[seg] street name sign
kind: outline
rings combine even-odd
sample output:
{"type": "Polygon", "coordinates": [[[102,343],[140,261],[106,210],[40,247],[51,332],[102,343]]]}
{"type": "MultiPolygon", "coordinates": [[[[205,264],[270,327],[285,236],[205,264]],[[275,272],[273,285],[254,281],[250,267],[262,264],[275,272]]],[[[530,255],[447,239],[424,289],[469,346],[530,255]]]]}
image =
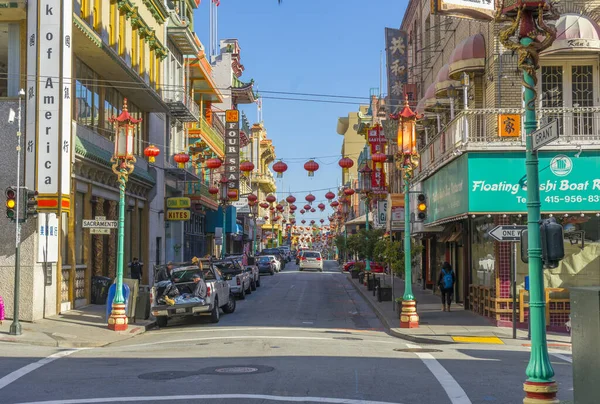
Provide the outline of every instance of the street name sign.
{"type": "Polygon", "coordinates": [[[558,127],[558,120],[555,120],[535,131],[531,133],[532,141],[532,146],[534,151],[551,142],[559,138],[558,127]]]}
{"type": "Polygon", "coordinates": [[[502,242],[509,242],[520,241],[521,232],[527,229],[527,226],[523,225],[499,225],[492,229],[489,233],[490,236],[496,240],[502,242]]]}
{"type": "Polygon", "coordinates": [[[85,228],[105,228],[109,229],[118,227],[118,221],[114,220],[103,220],[105,219],[99,220],[97,217],[96,219],[90,220],[83,220],[82,227],[85,228]]]}

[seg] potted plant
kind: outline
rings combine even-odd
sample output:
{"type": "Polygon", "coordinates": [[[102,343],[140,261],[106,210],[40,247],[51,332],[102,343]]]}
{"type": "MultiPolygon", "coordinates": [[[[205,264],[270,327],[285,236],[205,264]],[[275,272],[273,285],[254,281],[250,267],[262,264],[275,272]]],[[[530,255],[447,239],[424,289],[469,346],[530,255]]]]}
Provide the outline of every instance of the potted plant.
{"type": "Polygon", "coordinates": [[[365,267],[365,263],[358,261],[355,265],[352,271],[354,273],[356,270],[357,278],[359,279],[359,283],[361,283],[361,285],[364,281],[365,272],[364,271],[365,267]]]}

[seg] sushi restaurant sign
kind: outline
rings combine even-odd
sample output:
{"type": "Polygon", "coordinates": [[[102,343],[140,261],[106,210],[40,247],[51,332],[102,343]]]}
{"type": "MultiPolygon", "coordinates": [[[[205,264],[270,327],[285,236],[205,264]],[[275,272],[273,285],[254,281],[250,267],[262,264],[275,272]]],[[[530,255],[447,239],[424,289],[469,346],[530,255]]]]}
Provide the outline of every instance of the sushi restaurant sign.
{"type": "MultiPolygon", "coordinates": [[[[586,151],[576,158],[574,152],[539,152],[540,194],[542,212],[580,212],[600,210],[600,151],[586,151]]],[[[478,153],[469,155],[469,212],[525,212],[527,208],[527,184],[524,153],[478,153]]]]}

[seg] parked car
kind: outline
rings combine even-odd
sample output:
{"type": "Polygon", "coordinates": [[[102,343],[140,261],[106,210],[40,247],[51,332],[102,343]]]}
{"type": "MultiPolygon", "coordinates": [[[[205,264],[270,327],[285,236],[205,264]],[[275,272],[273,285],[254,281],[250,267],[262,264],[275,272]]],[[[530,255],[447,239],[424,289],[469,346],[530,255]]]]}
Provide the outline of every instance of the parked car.
{"type": "Polygon", "coordinates": [[[252,291],[255,291],[260,285],[260,275],[258,267],[255,261],[256,261],[255,257],[247,257],[247,263],[245,266],[243,263],[243,256],[239,255],[237,256],[232,256],[233,259],[236,260],[241,267],[244,268],[244,271],[248,272],[250,277],[250,286],[252,291]]]}
{"type": "MultiPolygon", "coordinates": [[[[193,293],[196,286],[192,279],[192,275],[200,275],[207,287],[206,297],[202,301],[198,302],[168,305],[158,301],[164,289],[155,284],[151,289],[151,312],[156,318],[159,327],[166,327],[171,318],[177,317],[209,315],[213,324],[220,321],[220,308],[226,313],[233,313],[236,308],[235,300],[230,290],[229,285],[223,278],[219,270],[209,261],[201,261],[202,269],[197,265],[190,263],[179,263],[173,271],[172,279],[176,279],[174,283],[180,293],[193,293]]],[[[155,266],[155,275],[165,266],[155,266]]]]}
{"type": "Polygon", "coordinates": [[[250,275],[238,262],[238,261],[230,257],[228,257],[222,260],[213,261],[213,263],[221,272],[224,278],[229,284],[231,292],[242,300],[245,299],[246,295],[251,293],[251,284],[250,275]]]}
{"type": "Polygon", "coordinates": [[[268,248],[261,251],[260,255],[272,255],[276,257],[276,258],[280,263],[280,270],[283,270],[285,267],[285,260],[282,254],[278,248],[268,248]]]}
{"type": "Polygon", "coordinates": [[[271,261],[271,262],[273,265],[276,272],[280,272],[282,263],[278,260],[276,256],[272,255],[266,255],[271,261]]]}
{"type": "Polygon", "coordinates": [[[316,269],[320,271],[318,272],[323,272],[323,260],[320,252],[314,251],[305,251],[302,255],[299,266],[299,270],[302,271],[305,269],[316,269]]]}
{"type": "Polygon", "coordinates": [[[268,256],[261,256],[257,257],[257,264],[259,271],[259,273],[267,273],[271,275],[274,275],[276,271],[275,270],[275,265],[272,261],[272,259],[268,256]]]}
{"type": "Polygon", "coordinates": [[[280,246],[278,248],[286,262],[290,262],[291,260],[291,256],[289,246],[280,246]]]}
{"type": "Polygon", "coordinates": [[[353,269],[355,265],[356,262],[352,260],[347,262],[343,265],[343,271],[349,271],[353,269]]]}

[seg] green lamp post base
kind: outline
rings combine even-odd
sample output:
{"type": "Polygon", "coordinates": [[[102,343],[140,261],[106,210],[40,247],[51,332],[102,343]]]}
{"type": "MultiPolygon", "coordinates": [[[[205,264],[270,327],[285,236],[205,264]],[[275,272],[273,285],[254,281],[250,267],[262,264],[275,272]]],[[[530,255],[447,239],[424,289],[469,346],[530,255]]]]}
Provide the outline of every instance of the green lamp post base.
{"type": "Polygon", "coordinates": [[[524,384],[524,390],[526,394],[522,404],[560,404],[560,400],[556,396],[558,389],[557,383],[553,381],[547,382],[536,382],[526,381],[524,384]]]}

